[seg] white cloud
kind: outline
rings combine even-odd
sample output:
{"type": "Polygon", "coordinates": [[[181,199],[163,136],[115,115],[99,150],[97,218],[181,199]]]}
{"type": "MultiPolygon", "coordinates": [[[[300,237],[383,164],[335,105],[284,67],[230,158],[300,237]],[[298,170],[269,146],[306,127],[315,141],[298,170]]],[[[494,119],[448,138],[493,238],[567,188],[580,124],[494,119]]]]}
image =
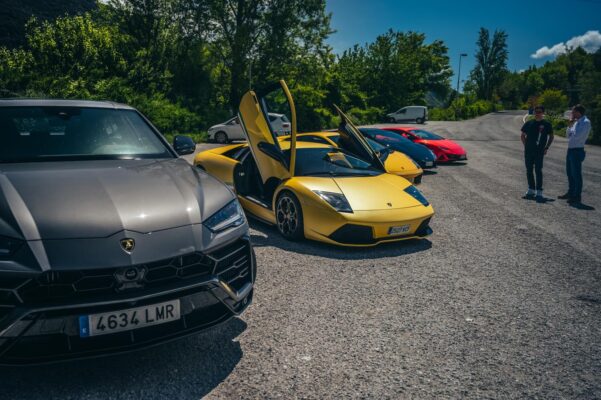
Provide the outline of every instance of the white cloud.
{"type": "Polygon", "coordinates": [[[533,54],[532,53],[531,58],[538,59],[549,57],[555,57],[566,52],[568,48],[582,47],[586,51],[590,53],[597,51],[601,46],[601,33],[598,31],[589,31],[582,35],[574,37],[567,41],[556,44],[551,47],[545,46],[539,49],[533,54]]]}

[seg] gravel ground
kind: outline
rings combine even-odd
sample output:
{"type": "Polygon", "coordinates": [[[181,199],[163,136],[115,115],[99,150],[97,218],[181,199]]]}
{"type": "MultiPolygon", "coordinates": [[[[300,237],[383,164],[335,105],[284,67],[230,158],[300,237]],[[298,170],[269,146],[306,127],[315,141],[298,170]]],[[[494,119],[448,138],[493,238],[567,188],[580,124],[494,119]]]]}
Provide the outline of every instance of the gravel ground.
{"type": "Polygon", "coordinates": [[[430,122],[428,128],[458,141],[468,150],[468,163],[440,167],[425,177],[420,188],[435,207],[434,234],[427,240],[390,244],[367,249],[341,249],[310,242],[293,243],[283,240],[274,228],[252,222],[252,231],[259,267],[254,303],[243,316],[203,334],[128,355],[31,368],[0,369],[0,398],[114,399],[283,398],[567,398],[592,399],[601,397],[601,148],[588,148],[584,169],[586,207],[574,208],[555,197],[565,191],[564,159],[567,143],[558,137],[545,160],[545,192],[549,199],[546,205],[520,199],[526,186],[519,131],[523,114],[507,111],[464,122],[430,122]]]}

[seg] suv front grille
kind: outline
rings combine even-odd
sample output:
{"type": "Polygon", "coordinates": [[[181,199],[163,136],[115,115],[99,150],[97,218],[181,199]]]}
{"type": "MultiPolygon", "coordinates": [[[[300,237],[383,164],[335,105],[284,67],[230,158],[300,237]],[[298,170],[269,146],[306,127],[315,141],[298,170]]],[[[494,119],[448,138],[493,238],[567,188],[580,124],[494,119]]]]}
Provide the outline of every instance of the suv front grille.
{"type": "MultiPolygon", "coordinates": [[[[90,299],[112,294],[159,287],[171,283],[215,274],[236,289],[243,285],[238,283],[249,274],[251,262],[250,245],[246,240],[240,240],[208,254],[196,252],[155,262],[125,267],[88,270],[58,271],[48,271],[33,278],[8,279],[0,284],[0,306],[5,305],[10,306],[20,304],[32,305],[90,299]],[[140,275],[136,282],[129,282],[123,278],[125,271],[133,269],[140,275]]],[[[3,314],[0,309],[0,319],[3,314]]]]}

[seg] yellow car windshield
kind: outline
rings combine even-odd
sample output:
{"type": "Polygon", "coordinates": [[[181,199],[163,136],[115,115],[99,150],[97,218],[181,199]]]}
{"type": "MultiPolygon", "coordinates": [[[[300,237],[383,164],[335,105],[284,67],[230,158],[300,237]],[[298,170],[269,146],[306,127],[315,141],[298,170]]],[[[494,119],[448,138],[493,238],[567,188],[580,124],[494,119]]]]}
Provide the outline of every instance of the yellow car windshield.
{"type": "Polygon", "coordinates": [[[368,176],[379,175],[383,172],[375,168],[369,163],[336,148],[323,148],[305,148],[297,149],[297,158],[295,172],[295,176],[368,176]]]}

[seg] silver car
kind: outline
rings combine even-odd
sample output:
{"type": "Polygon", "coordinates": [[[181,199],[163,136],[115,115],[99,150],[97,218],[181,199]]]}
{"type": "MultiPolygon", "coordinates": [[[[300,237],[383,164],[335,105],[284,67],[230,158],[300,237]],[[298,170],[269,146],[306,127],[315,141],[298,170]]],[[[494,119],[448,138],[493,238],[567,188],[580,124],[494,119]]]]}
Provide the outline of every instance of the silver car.
{"type": "Polygon", "coordinates": [[[256,268],[247,222],[235,195],[221,182],[192,166],[177,155],[194,152],[195,145],[188,137],[177,136],[172,148],[154,127],[138,112],[129,106],[106,102],[48,100],[0,100],[0,364],[27,364],[94,356],[139,348],[186,335],[213,326],[241,313],[251,303],[256,268]]]}

